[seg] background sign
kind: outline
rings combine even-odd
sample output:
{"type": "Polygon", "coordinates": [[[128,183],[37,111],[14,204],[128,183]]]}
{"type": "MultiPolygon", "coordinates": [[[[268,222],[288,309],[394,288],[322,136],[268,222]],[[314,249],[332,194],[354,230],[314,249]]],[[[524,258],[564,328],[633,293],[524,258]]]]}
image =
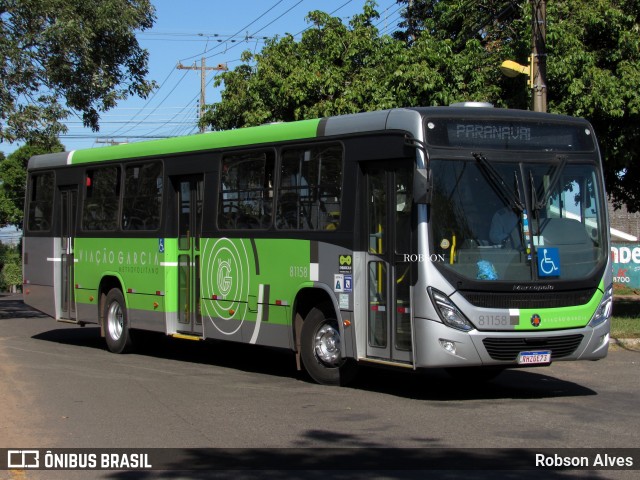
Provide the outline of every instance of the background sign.
{"type": "Polygon", "coordinates": [[[636,243],[613,243],[611,249],[612,266],[613,270],[613,280],[615,284],[632,288],[640,288],[640,244],[636,243]]]}

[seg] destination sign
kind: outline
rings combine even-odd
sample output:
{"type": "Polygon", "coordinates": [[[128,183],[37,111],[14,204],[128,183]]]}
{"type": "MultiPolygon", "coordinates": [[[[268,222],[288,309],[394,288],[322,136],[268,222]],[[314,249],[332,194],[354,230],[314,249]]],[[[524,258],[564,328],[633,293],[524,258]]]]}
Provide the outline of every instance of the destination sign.
{"type": "Polygon", "coordinates": [[[583,125],[564,123],[547,123],[527,121],[502,121],[498,120],[434,118],[426,121],[426,129],[427,143],[432,146],[441,147],[456,147],[485,148],[503,150],[579,151],[595,151],[594,138],[590,129],[583,125]]]}
{"type": "Polygon", "coordinates": [[[456,138],[477,139],[485,139],[514,140],[523,142],[527,142],[531,140],[531,128],[522,126],[508,126],[482,125],[474,123],[472,124],[456,124],[456,138]]]}

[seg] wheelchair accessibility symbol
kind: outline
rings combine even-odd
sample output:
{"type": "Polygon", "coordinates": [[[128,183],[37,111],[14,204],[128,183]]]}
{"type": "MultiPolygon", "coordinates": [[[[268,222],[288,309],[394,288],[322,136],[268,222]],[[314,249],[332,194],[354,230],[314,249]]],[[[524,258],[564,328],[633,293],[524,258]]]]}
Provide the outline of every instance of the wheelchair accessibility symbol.
{"type": "Polygon", "coordinates": [[[560,257],[558,248],[542,248],[538,250],[538,275],[541,277],[560,276],[560,257]]]}

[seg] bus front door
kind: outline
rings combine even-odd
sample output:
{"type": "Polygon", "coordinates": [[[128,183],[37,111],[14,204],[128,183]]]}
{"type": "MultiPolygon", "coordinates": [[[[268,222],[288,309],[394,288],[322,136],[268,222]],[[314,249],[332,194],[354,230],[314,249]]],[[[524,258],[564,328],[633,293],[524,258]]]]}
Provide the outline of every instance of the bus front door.
{"type": "Polygon", "coordinates": [[[177,178],[175,183],[177,191],[179,235],[178,240],[178,310],[177,315],[179,333],[201,336],[203,331],[200,304],[200,241],[201,233],[204,183],[202,175],[191,175],[177,178]]]}
{"type": "Polygon", "coordinates": [[[366,355],[370,358],[396,362],[412,362],[411,293],[411,264],[406,261],[414,243],[411,212],[412,204],[411,190],[412,186],[412,162],[398,162],[370,165],[365,169],[367,222],[368,235],[366,271],[368,299],[367,340],[366,355]]]}
{"type": "Polygon", "coordinates": [[[60,319],[76,322],[76,316],[74,274],[74,240],[76,225],[76,217],[78,192],[77,188],[64,188],[60,190],[61,209],[60,210],[61,234],[60,241],[60,287],[59,291],[60,305],[60,319]]]}

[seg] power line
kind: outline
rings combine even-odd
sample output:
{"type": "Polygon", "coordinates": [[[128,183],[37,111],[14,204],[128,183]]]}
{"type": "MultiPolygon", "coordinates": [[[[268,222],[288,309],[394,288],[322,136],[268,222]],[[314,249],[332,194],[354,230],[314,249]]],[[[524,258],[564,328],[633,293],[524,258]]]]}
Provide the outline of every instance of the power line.
{"type": "MultiPolygon", "coordinates": [[[[255,19],[248,24],[243,27],[231,36],[231,38],[234,38],[243,32],[249,27],[258,21],[276,7],[285,0],[278,0],[275,4],[260,15],[255,19]]],[[[202,54],[199,54],[184,58],[181,61],[191,60],[200,56],[207,53],[206,49],[202,54]]],[[[214,50],[223,44],[219,44],[211,50],[214,50]]],[[[206,57],[209,58],[211,57],[206,57]]]]}
{"type": "MultiPolygon", "coordinates": [[[[117,127],[113,132],[101,132],[99,136],[91,134],[78,134],[68,133],[60,137],[67,139],[81,138],[120,137],[124,136],[130,139],[166,138],[183,134],[188,131],[192,132],[197,129],[197,119],[193,118],[194,105],[197,95],[187,104],[182,107],[169,107],[164,105],[186,78],[186,72],[167,93],[168,83],[176,69],[172,68],[160,85],[152,94],[142,107],[138,108],[135,114],[125,121],[118,121],[116,116],[105,116],[105,121],[100,124],[117,127]],[[175,114],[160,114],[171,108],[178,110],[175,114]],[[159,99],[161,101],[153,108],[152,103],[159,99]],[[145,128],[145,132],[140,132],[139,127],[151,127],[145,128]]],[[[215,41],[219,44],[209,49],[205,49],[206,59],[226,52],[240,44],[255,41],[256,45],[267,37],[257,35],[301,5],[304,0],[295,1],[287,8],[254,32],[247,32],[248,28],[267,18],[268,14],[282,4],[284,0],[279,0],[232,35],[212,33],[166,32],[144,32],[144,37],[167,37],[171,40],[215,41]],[[224,46],[228,47],[223,51],[215,52],[224,46]],[[242,32],[246,32],[242,37],[242,32]]],[[[389,21],[400,8],[388,13],[396,5],[395,0],[384,9],[381,16],[385,16],[376,26],[389,21]]],[[[353,0],[347,0],[328,14],[333,16],[337,12],[353,2],[353,0]]],[[[207,88],[215,80],[215,75],[206,82],[207,88]]],[[[185,57],[182,61],[195,58],[203,54],[185,57]]],[[[230,64],[242,61],[238,59],[225,62],[230,64]]],[[[313,24],[293,37],[313,27],[313,24]]],[[[206,102],[201,102],[202,108],[206,102]]]]}
{"type": "MultiPolygon", "coordinates": [[[[156,91],[155,90],[146,102],[144,106],[130,119],[130,123],[134,121],[141,113],[143,109],[147,107],[166,83],[171,76],[175,70],[171,69],[156,91]]],[[[116,134],[127,125],[123,125],[122,127],[114,132],[112,133],[116,134]]]]}
{"type": "Polygon", "coordinates": [[[299,1],[287,10],[284,13],[277,17],[269,23],[259,30],[253,33],[252,35],[254,35],[258,33],[277,21],[299,5],[305,0],[299,0],[299,1]]]}
{"type": "Polygon", "coordinates": [[[152,113],[156,111],[159,106],[163,104],[168,98],[176,89],[181,82],[183,81],[186,76],[188,72],[186,70],[183,75],[178,81],[174,87],[169,92],[161,101],[161,103],[157,106],[148,114],[141,120],[132,127],[133,128],[137,127],[138,126],[148,118],[151,114],[152,113]]]}
{"type": "MultiPolygon", "coordinates": [[[[237,32],[229,37],[226,41],[232,41],[239,34],[247,28],[258,21],[285,0],[279,0],[272,6],[251,22],[245,26],[237,32]]],[[[145,108],[153,98],[166,82],[171,75],[172,71],[167,76],[163,82],[161,86],[154,94],[145,105],[145,108]]],[[[148,118],[148,114],[140,121],[131,127],[131,129],[135,128],[138,126],[148,118]]],[[[162,104],[175,89],[176,87],[173,88],[161,103],[162,104]]],[[[195,55],[181,60],[182,61],[188,60],[196,57],[199,55],[195,55]]],[[[126,124],[121,127],[114,133],[119,133],[126,125],[126,124]]],[[[132,123],[135,118],[141,113],[139,111],[132,119],[132,123]]],[[[214,47],[214,49],[223,44],[221,42],[218,46],[214,47]]],[[[184,79],[185,75],[179,80],[184,79]]],[[[203,104],[201,108],[205,108],[203,104]]],[[[152,112],[156,110],[154,109],[152,112]]]]}

